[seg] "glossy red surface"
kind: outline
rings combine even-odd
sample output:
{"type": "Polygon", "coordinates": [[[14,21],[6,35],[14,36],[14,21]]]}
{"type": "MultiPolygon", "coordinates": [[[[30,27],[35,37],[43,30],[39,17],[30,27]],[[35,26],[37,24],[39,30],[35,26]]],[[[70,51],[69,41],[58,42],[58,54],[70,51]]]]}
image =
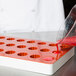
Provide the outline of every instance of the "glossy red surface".
{"type": "Polygon", "coordinates": [[[26,39],[16,38],[8,37],[0,36],[0,56],[8,57],[18,59],[30,61],[42,63],[48,64],[52,64],[56,62],[56,61],[67,53],[72,47],[71,46],[62,44],[63,45],[59,45],[59,49],[60,48],[62,49],[57,51],[57,47],[55,43],[49,42],[45,42],[38,40],[34,40],[26,39]]]}

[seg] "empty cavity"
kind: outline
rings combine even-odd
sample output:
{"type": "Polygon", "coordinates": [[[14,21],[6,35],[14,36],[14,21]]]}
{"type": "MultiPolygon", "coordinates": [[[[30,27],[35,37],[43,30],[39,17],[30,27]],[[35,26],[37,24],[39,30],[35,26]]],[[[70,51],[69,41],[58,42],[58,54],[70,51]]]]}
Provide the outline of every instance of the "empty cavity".
{"type": "Polygon", "coordinates": [[[24,42],[26,40],[22,39],[18,39],[17,42],[24,42]]]}
{"type": "Polygon", "coordinates": [[[0,49],[0,52],[4,51],[4,49],[0,49]]]}
{"type": "Polygon", "coordinates": [[[33,40],[29,41],[26,42],[28,43],[35,43],[35,41],[33,40]]]}
{"type": "Polygon", "coordinates": [[[15,46],[15,44],[6,44],[6,46],[15,46]]]}
{"type": "Polygon", "coordinates": [[[39,51],[43,52],[47,52],[51,50],[47,49],[42,49],[39,51]]]}
{"type": "Polygon", "coordinates": [[[10,50],[12,51],[7,51],[4,53],[9,54],[14,54],[16,52],[14,51],[10,50]]]}
{"type": "Polygon", "coordinates": [[[47,57],[42,60],[48,61],[50,61],[54,60],[54,57],[47,57]]]}
{"type": "Polygon", "coordinates": [[[54,43],[50,44],[48,45],[50,46],[56,46],[56,44],[52,44],[54,43]]]}
{"type": "Polygon", "coordinates": [[[6,44],[4,42],[0,42],[0,45],[6,44]]]}
{"type": "Polygon", "coordinates": [[[37,47],[30,47],[27,49],[32,50],[37,50],[37,47]]]}
{"type": "Polygon", "coordinates": [[[21,56],[26,56],[28,54],[26,53],[19,53],[16,55],[21,56]]]}
{"type": "Polygon", "coordinates": [[[24,45],[18,45],[17,48],[26,48],[26,46],[24,45]]]}
{"type": "Polygon", "coordinates": [[[57,54],[61,53],[61,51],[54,51],[51,53],[57,54]]]}
{"type": "Polygon", "coordinates": [[[41,56],[39,55],[31,55],[30,58],[39,58],[41,56]]]}
{"type": "Polygon", "coordinates": [[[41,45],[45,45],[47,43],[45,42],[40,42],[37,44],[41,45]]]}
{"type": "Polygon", "coordinates": [[[15,40],[15,38],[7,38],[7,40],[15,40]]]}
{"type": "Polygon", "coordinates": [[[5,37],[4,36],[0,36],[0,39],[5,39],[5,37]]]}

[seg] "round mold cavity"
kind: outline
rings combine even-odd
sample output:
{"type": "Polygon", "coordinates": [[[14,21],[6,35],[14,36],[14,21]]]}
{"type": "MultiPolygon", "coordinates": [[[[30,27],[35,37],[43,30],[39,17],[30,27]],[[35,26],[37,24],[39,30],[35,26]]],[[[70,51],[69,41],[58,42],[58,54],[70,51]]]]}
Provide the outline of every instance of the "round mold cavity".
{"type": "Polygon", "coordinates": [[[41,52],[49,52],[51,50],[47,49],[40,49],[41,52]]]}
{"type": "Polygon", "coordinates": [[[59,47],[64,48],[71,48],[72,46],[64,44],[63,44],[59,47]]]}
{"type": "Polygon", "coordinates": [[[64,44],[63,44],[59,47],[61,47],[61,50],[65,51],[66,50],[70,50],[73,46],[68,45],[64,44]]]}
{"type": "Polygon", "coordinates": [[[41,56],[39,55],[31,55],[30,58],[39,58],[41,56]]]}
{"type": "Polygon", "coordinates": [[[57,45],[52,43],[50,44],[48,45],[50,46],[55,46],[57,45]]]}
{"type": "Polygon", "coordinates": [[[27,49],[32,50],[37,50],[37,47],[30,47],[27,49]]]}
{"type": "Polygon", "coordinates": [[[26,46],[24,45],[18,45],[17,48],[26,48],[26,46]]]}
{"type": "Polygon", "coordinates": [[[60,51],[53,51],[52,53],[56,54],[60,54],[62,52],[60,51]]]}
{"type": "Polygon", "coordinates": [[[5,36],[0,36],[0,39],[5,39],[5,36]]]}
{"type": "Polygon", "coordinates": [[[54,59],[54,57],[47,57],[42,60],[49,61],[53,61],[54,59]]]}
{"type": "Polygon", "coordinates": [[[0,45],[6,44],[4,42],[0,42],[0,45]]]}
{"type": "Polygon", "coordinates": [[[4,49],[0,49],[0,52],[4,51],[4,49]]]}
{"type": "Polygon", "coordinates": [[[33,40],[29,41],[26,42],[28,43],[35,43],[35,41],[33,40]]]}
{"type": "Polygon", "coordinates": [[[15,40],[15,38],[7,38],[7,40],[15,40]]]}
{"type": "Polygon", "coordinates": [[[26,56],[28,54],[23,52],[21,53],[16,54],[19,56],[26,56]]]}
{"type": "Polygon", "coordinates": [[[26,40],[22,39],[18,39],[17,42],[24,42],[26,40]]]}
{"type": "Polygon", "coordinates": [[[15,44],[6,44],[6,46],[15,46],[15,44]]]}
{"type": "Polygon", "coordinates": [[[4,52],[7,54],[14,54],[16,52],[11,50],[9,51],[4,52]]]}
{"type": "Polygon", "coordinates": [[[41,45],[45,45],[47,43],[45,42],[40,42],[37,44],[41,45]]]}

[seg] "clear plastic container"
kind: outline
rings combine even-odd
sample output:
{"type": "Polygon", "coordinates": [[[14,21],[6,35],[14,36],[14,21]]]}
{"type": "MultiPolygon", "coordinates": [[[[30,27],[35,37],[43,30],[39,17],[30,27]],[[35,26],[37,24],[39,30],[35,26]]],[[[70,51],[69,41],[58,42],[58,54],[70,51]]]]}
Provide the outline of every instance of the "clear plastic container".
{"type": "MultiPolygon", "coordinates": [[[[64,32],[62,34],[59,30],[59,35],[58,33],[59,36],[57,37],[62,37],[60,39],[62,40],[59,40],[59,44],[67,44],[72,46],[76,46],[76,4],[72,9],[70,13],[66,19],[65,24],[66,25],[65,28],[64,32]],[[61,33],[62,36],[60,36],[61,33]]],[[[61,28],[60,27],[60,29],[61,29],[61,28]]]]}

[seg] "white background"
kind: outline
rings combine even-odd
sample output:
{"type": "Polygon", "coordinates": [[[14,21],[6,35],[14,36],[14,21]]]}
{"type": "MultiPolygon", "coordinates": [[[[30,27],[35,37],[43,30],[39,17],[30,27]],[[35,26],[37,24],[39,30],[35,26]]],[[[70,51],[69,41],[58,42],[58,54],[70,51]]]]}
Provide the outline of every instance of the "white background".
{"type": "Polygon", "coordinates": [[[8,31],[12,32],[10,31],[15,32],[29,32],[36,31],[34,32],[47,31],[58,31],[60,26],[63,26],[64,20],[64,16],[63,5],[62,0],[0,0],[0,31],[3,31],[8,32],[8,31]]]}

